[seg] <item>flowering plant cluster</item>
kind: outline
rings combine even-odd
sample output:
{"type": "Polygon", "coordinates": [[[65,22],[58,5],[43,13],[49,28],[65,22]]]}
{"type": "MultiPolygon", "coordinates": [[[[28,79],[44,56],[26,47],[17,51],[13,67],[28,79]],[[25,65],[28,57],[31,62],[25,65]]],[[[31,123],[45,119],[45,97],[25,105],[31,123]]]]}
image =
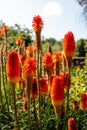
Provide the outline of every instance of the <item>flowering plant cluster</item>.
{"type": "MultiPolygon", "coordinates": [[[[36,125],[38,130],[43,128],[42,127],[41,123],[42,121],[43,113],[45,113],[45,102],[48,103],[48,100],[51,104],[51,108],[52,107],[55,113],[56,119],[56,126],[57,130],[60,130],[60,126],[61,116],[63,120],[63,130],[66,130],[66,128],[69,130],[78,130],[78,126],[74,117],[70,116],[68,116],[68,112],[70,111],[70,90],[73,86],[72,85],[72,74],[71,76],[72,68],[72,61],[75,54],[76,47],[75,42],[74,35],[71,30],[65,34],[64,37],[62,44],[62,51],[58,50],[54,52],[53,53],[49,51],[44,54],[43,51],[41,40],[41,32],[43,28],[44,23],[41,17],[39,15],[34,17],[33,16],[32,26],[35,33],[35,43],[24,48],[23,47],[24,41],[19,36],[15,41],[17,45],[17,50],[13,50],[9,52],[6,51],[6,54],[7,58],[5,63],[6,67],[6,72],[5,70],[6,75],[2,75],[3,77],[6,76],[7,81],[6,82],[8,81],[12,87],[13,91],[14,110],[14,114],[16,122],[16,126],[18,130],[20,130],[20,126],[17,108],[16,100],[16,85],[17,83],[17,87],[21,93],[19,99],[17,100],[21,99],[23,108],[23,112],[25,112],[27,116],[27,121],[28,125],[27,129],[31,130],[32,129],[31,124],[32,117],[30,116],[31,114],[32,108],[33,108],[36,125]],[[63,112],[63,117],[62,115],[63,112]]],[[[80,94],[81,97],[79,101],[75,100],[73,101],[73,105],[72,109],[78,112],[81,110],[87,111],[87,92],[83,91],[81,95],[80,94]]],[[[4,35],[6,42],[6,48],[7,46],[7,36],[8,28],[5,24],[1,30],[0,28],[0,36],[1,38],[3,34],[4,35]]],[[[7,100],[8,99],[6,94],[5,87],[4,85],[4,88],[8,112],[12,110],[9,109],[9,104],[7,100]]],[[[2,98],[2,94],[1,92],[1,96],[2,98]]],[[[3,105],[3,100],[2,103],[3,105]]]]}

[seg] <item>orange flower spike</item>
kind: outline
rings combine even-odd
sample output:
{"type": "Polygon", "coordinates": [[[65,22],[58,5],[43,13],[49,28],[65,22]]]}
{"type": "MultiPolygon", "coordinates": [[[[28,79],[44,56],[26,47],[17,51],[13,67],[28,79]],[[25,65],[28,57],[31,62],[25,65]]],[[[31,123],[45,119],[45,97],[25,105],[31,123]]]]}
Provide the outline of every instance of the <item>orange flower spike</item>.
{"type": "Polygon", "coordinates": [[[12,51],[10,52],[9,52],[7,60],[6,68],[6,72],[8,80],[12,83],[17,83],[19,81],[20,73],[20,67],[18,55],[16,51],[12,51]]]}
{"type": "Polygon", "coordinates": [[[55,76],[53,79],[52,84],[51,93],[51,97],[53,106],[61,106],[63,104],[64,96],[64,90],[63,81],[61,77],[59,76],[55,76]]]}
{"type": "Polygon", "coordinates": [[[68,121],[68,130],[78,130],[76,126],[76,122],[75,122],[74,118],[69,118],[68,121]]]}
{"type": "Polygon", "coordinates": [[[54,63],[57,62],[61,63],[62,59],[62,53],[59,51],[57,51],[53,53],[53,61],[54,63]]]}
{"type": "Polygon", "coordinates": [[[19,46],[22,45],[23,42],[21,38],[19,36],[16,40],[16,44],[19,46]]]}
{"type": "Polygon", "coordinates": [[[29,77],[33,77],[36,70],[36,60],[33,58],[30,58],[26,59],[23,65],[22,70],[22,76],[24,79],[28,79],[29,77]]]}
{"type": "Polygon", "coordinates": [[[87,93],[84,92],[83,94],[82,92],[80,104],[80,108],[83,110],[87,110],[87,93]]]}
{"type": "Polygon", "coordinates": [[[52,67],[53,66],[53,62],[51,53],[46,53],[43,58],[43,66],[48,67],[52,67]]]}
{"type": "Polygon", "coordinates": [[[30,57],[32,57],[34,53],[34,47],[30,46],[29,45],[26,49],[26,54],[30,57]]]}
{"type": "Polygon", "coordinates": [[[0,38],[2,35],[2,29],[0,29],[0,38]]]}
{"type": "Polygon", "coordinates": [[[34,17],[33,16],[32,26],[34,31],[37,32],[41,32],[44,24],[41,17],[38,15],[34,17]]]}
{"type": "Polygon", "coordinates": [[[71,62],[73,57],[75,53],[75,43],[74,36],[72,32],[67,32],[69,33],[65,34],[63,42],[63,49],[66,60],[67,58],[68,64],[72,64],[68,62],[71,62]]]}
{"type": "Polygon", "coordinates": [[[8,31],[8,26],[7,25],[3,25],[3,31],[8,31]]]}
{"type": "Polygon", "coordinates": [[[40,78],[40,93],[43,95],[47,93],[48,89],[47,82],[46,83],[46,78],[40,78]]]}
{"type": "Polygon", "coordinates": [[[22,53],[19,57],[19,60],[22,65],[23,65],[25,60],[26,60],[26,55],[22,55],[22,53]]]}
{"type": "Polygon", "coordinates": [[[53,62],[51,53],[46,53],[43,58],[42,64],[43,64],[45,71],[46,73],[47,71],[48,79],[50,77],[54,69],[54,63],[53,62]]]}
{"type": "Polygon", "coordinates": [[[38,78],[34,77],[32,83],[31,91],[30,94],[30,98],[34,99],[35,98],[38,96],[38,92],[37,83],[37,79],[38,78]]]}

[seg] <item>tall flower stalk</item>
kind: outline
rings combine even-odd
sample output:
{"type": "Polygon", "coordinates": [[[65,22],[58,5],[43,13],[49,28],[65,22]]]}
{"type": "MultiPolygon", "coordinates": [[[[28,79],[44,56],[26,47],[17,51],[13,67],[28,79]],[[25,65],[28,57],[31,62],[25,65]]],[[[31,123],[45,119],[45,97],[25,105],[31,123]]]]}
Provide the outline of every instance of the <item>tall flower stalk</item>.
{"type": "Polygon", "coordinates": [[[3,84],[5,96],[6,99],[7,109],[9,113],[9,107],[7,95],[6,88],[7,81],[6,72],[6,64],[8,52],[8,48],[7,39],[8,34],[7,36],[8,32],[8,26],[7,25],[3,25],[2,29],[3,28],[4,37],[4,41],[5,45],[3,51],[4,55],[3,56],[3,61],[4,65],[3,68],[5,69],[2,71],[6,73],[4,74],[5,73],[1,74],[4,76],[2,76],[4,80],[3,79],[3,84]],[[5,81],[5,79],[6,79],[6,80],[5,81]]]}
{"type": "MultiPolygon", "coordinates": [[[[7,96],[5,83],[5,78],[4,71],[5,73],[4,68],[4,56],[3,49],[1,49],[1,85],[3,86],[4,94],[6,102],[8,112],[9,112],[9,108],[7,96]]],[[[5,65],[5,67],[6,67],[6,66],[5,65]]]]}
{"type": "Polygon", "coordinates": [[[18,121],[17,111],[16,102],[16,96],[15,92],[16,94],[15,89],[16,84],[19,80],[20,74],[20,66],[17,52],[16,51],[13,51],[9,52],[6,66],[6,72],[9,83],[10,82],[13,89],[13,94],[14,108],[14,116],[16,121],[17,129],[17,130],[21,130],[20,129],[18,121]]]}
{"type": "Polygon", "coordinates": [[[72,60],[73,57],[75,53],[75,43],[74,36],[72,32],[67,32],[69,33],[65,34],[63,42],[63,49],[64,55],[68,65],[68,71],[69,75],[68,78],[68,82],[67,95],[67,101],[66,108],[65,119],[64,128],[65,130],[66,124],[67,116],[69,104],[69,92],[70,86],[71,74],[72,60]]]}
{"type": "Polygon", "coordinates": [[[22,76],[23,78],[26,82],[26,96],[28,101],[28,105],[27,110],[28,108],[27,113],[28,111],[28,129],[30,130],[30,101],[31,103],[30,98],[30,94],[33,80],[33,77],[36,70],[36,60],[33,58],[29,58],[25,60],[22,70],[22,76]]]}
{"type": "Polygon", "coordinates": [[[39,130],[39,125],[37,113],[36,109],[35,100],[35,99],[38,95],[37,81],[37,78],[35,77],[33,77],[33,80],[30,94],[30,98],[31,98],[33,102],[34,112],[34,116],[36,123],[36,129],[39,130]]]}
{"type": "Polygon", "coordinates": [[[64,86],[62,78],[60,76],[56,76],[53,78],[51,92],[51,97],[52,103],[54,107],[55,112],[57,120],[57,130],[59,130],[59,119],[62,103],[63,105],[64,97],[64,86]]]}
{"type": "Polygon", "coordinates": [[[32,26],[35,33],[35,42],[36,46],[35,44],[36,49],[36,53],[37,63],[37,82],[38,86],[39,98],[39,119],[41,114],[41,109],[40,96],[40,84],[39,80],[40,76],[40,61],[43,59],[39,58],[42,56],[40,56],[42,52],[41,38],[41,32],[43,27],[43,23],[42,18],[38,15],[34,17],[33,16],[32,26]]]}

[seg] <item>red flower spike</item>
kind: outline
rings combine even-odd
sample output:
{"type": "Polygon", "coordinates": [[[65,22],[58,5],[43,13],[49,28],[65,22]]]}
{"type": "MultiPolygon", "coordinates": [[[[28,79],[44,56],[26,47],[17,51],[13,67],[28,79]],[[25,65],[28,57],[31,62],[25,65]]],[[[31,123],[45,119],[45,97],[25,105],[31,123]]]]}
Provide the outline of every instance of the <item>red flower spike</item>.
{"type": "Polygon", "coordinates": [[[26,54],[31,57],[33,56],[34,52],[34,47],[30,46],[29,45],[26,49],[26,54]]]}
{"type": "Polygon", "coordinates": [[[27,59],[26,59],[22,68],[22,75],[23,79],[26,79],[30,77],[33,77],[36,70],[36,60],[33,58],[29,58],[27,59]]]}
{"type": "Polygon", "coordinates": [[[25,60],[26,60],[26,55],[21,55],[23,54],[19,55],[19,60],[22,65],[23,65],[25,60]]]}
{"type": "Polygon", "coordinates": [[[3,25],[3,31],[8,31],[8,26],[7,25],[3,25]]]}
{"type": "Polygon", "coordinates": [[[64,87],[62,78],[59,76],[55,76],[53,79],[52,84],[51,93],[51,97],[53,106],[61,106],[63,104],[64,96],[64,87]]]}
{"type": "Polygon", "coordinates": [[[67,58],[68,63],[72,64],[69,62],[71,62],[73,57],[75,53],[75,43],[74,36],[72,32],[67,32],[69,33],[65,34],[63,42],[63,49],[66,60],[67,58]]]}
{"type": "Polygon", "coordinates": [[[75,122],[74,118],[69,118],[68,121],[68,130],[78,130],[76,126],[76,122],[75,122]]]}
{"type": "Polygon", "coordinates": [[[83,110],[87,110],[87,93],[83,92],[81,96],[80,104],[80,108],[83,110]]]}
{"type": "Polygon", "coordinates": [[[41,32],[43,27],[43,23],[42,18],[38,15],[34,17],[33,16],[32,26],[34,31],[37,32],[41,32]]]}
{"type": "Polygon", "coordinates": [[[18,55],[16,51],[13,51],[9,52],[7,60],[6,69],[7,79],[8,77],[9,82],[13,83],[17,83],[19,81],[20,73],[20,67],[18,55]]]}
{"type": "Polygon", "coordinates": [[[0,29],[0,38],[2,35],[2,29],[0,29]]]}
{"type": "Polygon", "coordinates": [[[46,53],[43,58],[43,65],[46,69],[47,70],[53,71],[54,65],[52,58],[52,57],[51,53],[46,53]]]}
{"type": "Polygon", "coordinates": [[[57,51],[53,53],[53,62],[55,63],[56,62],[61,63],[62,59],[62,53],[59,51],[57,51]]]}
{"type": "Polygon", "coordinates": [[[37,83],[37,79],[38,78],[34,77],[32,83],[31,91],[30,94],[30,98],[34,99],[35,98],[38,96],[38,92],[37,83]]]}
{"type": "Polygon", "coordinates": [[[46,83],[46,78],[40,78],[40,93],[43,95],[47,93],[48,89],[47,82],[46,83]]]}
{"type": "Polygon", "coordinates": [[[21,38],[19,36],[16,40],[16,44],[19,46],[22,45],[23,42],[21,38]]]}

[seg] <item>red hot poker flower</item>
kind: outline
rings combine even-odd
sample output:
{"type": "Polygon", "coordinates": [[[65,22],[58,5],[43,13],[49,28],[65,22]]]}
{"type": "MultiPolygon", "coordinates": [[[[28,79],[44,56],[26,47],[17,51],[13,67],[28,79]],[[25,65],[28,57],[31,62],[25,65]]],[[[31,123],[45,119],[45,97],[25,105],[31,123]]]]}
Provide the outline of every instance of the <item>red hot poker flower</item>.
{"type": "Polygon", "coordinates": [[[75,53],[75,43],[74,36],[72,32],[67,32],[69,33],[65,34],[63,42],[63,49],[65,57],[69,63],[70,62],[71,62],[73,57],[75,53]]]}
{"type": "Polygon", "coordinates": [[[3,26],[3,31],[8,31],[8,26],[4,25],[3,26]]]}
{"type": "MultiPolygon", "coordinates": [[[[67,89],[68,87],[68,83],[69,85],[68,80],[69,76],[68,72],[64,72],[66,73],[60,73],[60,77],[62,78],[64,84],[64,88],[67,89]]],[[[71,85],[71,80],[70,83],[71,85]]]]}
{"type": "Polygon", "coordinates": [[[62,53],[59,51],[57,51],[53,53],[53,61],[54,63],[57,62],[61,63],[62,59],[62,53]]]}
{"type": "Polygon", "coordinates": [[[34,53],[34,47],[30,46],[29,45],[26,49],[26,54],[30,57],[32,57],[34,53]]]}
{"type": "Polygon", "coordinates": [[[53,79],[52,84],[51,93],[51,97],[53,106],[61,106],[63,104],[64,96],[64,90],[63,81],[61,77],[59,76],[55,76],[53,79]]]}
{"type": "Polygon", "coordinates": [[[47,82],[46,83],[46,78],[40,78],[40,93],[43,95],[47,93],[48,89],[47,82]]]}
{"type": "Polygon", "coordinates": [[[24,55],[20,54],[19,57],[20,62],[23,66],[25,59],[26,61],[26,55],[24,55]]]}
{"type": "Polygon", "coordinates": [[[17,83],[19,81],[20,73],[20,67],[18,55],[16,51],[13,51],[9,52],[6,66],[6,72],[8,80],[12,83],[17,83]]]}
{"type": "Polygon", "coordinates": [[[87,93],[84,92],[83,94],[82,92],[80,104],[80,108],[83,110],[87,110],[87,93]]]}
{"type": "Polygon", "coordinates": [[[2,35],[2,29],[0,29],[0,38],[2,35]]]}
{"type": "Polygon", "coordinates": [[[34,99],[35,98],[38,96],[38,92],[37,83],[37,79],[38,78],[34,77],[32,83],[31,91],[30,94],[30,98],[34,99]]]}
{"type": "Polygon", "coordinates": [[[46,53],[43,58],[43,62],[42,60],[43,64],[43,65],[45,69],[45,72],[46,70],[49,77],[52,73],[54,69],[54,63],[53,62],[51,53],[46,53]]]}
{"type": "Polygon", "coordinates": [[[19,36],[16,40],[16,44],[19,46],[24,42],[22,40],[19,36]]]}
{"type": "Polygon", "coordinates": [[[33,58],[29,58],[27,59],[26,59],[22,68],[22,76],[25,80],[26,79],[30,77],[33,77],[36,70],[36,60],[33,58]]]}
{"type": "Polygon", "coordinates": [[[42,19],[38,14],[37,16],[33,17],[32,26],[35,32],[41,32],[43,27],[43,23],[42,19]]]}
{"type": "Polygon", "coordinates": [[[43,58],[43,65],[47,67],[51,67],[53,64],[52,57],[51,53],[46,53],[43,58]]]}
{"type": "Polygon", "coordinates": [[[75,122],[74,118],[69,118],[68,121],[68,130],[78,130],[76,126],[76,122],[75,122]]]}
{"type": "Polygon", "coordinates": [[[53,70],[54,63],[53,62],[51,53],[46,53],[43,58],[43,65],[45,68],[49,68],[53,70]]]}

